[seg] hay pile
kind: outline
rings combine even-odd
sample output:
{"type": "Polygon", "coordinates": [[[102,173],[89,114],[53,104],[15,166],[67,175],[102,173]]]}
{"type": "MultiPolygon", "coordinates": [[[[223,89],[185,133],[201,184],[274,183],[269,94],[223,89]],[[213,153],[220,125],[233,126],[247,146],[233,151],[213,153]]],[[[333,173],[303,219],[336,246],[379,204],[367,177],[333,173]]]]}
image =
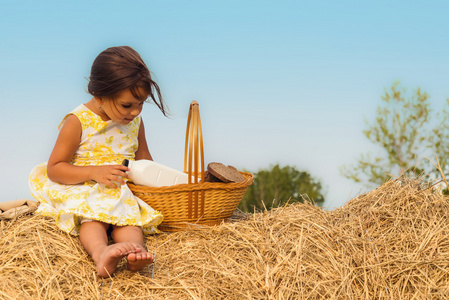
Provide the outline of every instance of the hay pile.
{"type": "Polygon", "coordinates": [[[156,254],[156,263],[137,274],[126,270],[122,262],[114,278],[102,279],[96,276],[94,264],[81,247],[78,239],[60,232],[51,221],[37,216],[30,216],[0,223],[0,299],[103,299],[310,299],[333,298],[363,299],[380,298],[400,299],[445,298],[449,293],[449,205],[446,198],[426,187],[419,180],[402,179],[389,182],[367,194],[355,198],[339,209],[329,212],[308,204],[297,204],[275,209],[269,212],[249,215],[245,220],[225,224],[211,229],[158,235],[147,238],[147,247],[156,254]]]}

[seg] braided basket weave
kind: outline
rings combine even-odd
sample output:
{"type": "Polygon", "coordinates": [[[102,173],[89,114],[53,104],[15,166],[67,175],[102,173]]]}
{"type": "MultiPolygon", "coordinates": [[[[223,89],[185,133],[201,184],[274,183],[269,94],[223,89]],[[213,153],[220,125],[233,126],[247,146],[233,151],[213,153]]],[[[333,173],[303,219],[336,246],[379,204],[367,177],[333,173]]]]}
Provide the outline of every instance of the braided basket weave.
{"type": "Polygon", "coordinates": [[[193,101],[190,106],[189,114],[187,124],[185,149],[184,164],[184,172],[189,174],[189,183],[163,187],[151,187],[136,185],[130,182],[127,183],[133,194],[141,199],[148,204],[154,209],[162,213],[164,220],[158,228],[163,231],[176,231],[183,230],[194,227],[195,225],[206,225],[210,226],[219,224],[225,220],[230,218],[248,188],[253,182],[254,178],[251,173],[240,172],[245,178],[244,182],[233,183],[211,182],[204,182],[204,155],[201,124],[199,112],[199,106],[197,102],[193,101]]]}

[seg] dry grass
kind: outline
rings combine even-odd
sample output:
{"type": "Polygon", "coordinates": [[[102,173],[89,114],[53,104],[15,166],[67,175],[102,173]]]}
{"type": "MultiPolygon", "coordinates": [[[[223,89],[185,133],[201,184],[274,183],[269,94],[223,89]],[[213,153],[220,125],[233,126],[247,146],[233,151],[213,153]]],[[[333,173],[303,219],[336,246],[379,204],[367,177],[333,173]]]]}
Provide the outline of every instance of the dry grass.
{"type": "Polygon", "coordinates": [[[148,237],[146,246],[156,254],[156,263],[139,273],[128,272],[122,262],[114,278],[102,279],[95,275],[95,265],[81,247],[78,238],[67,235],[57,229],[52,221],[36,216],[22,217],[14,221],[0,221],[0,299],[104,299],[319,299],[326,298],[349,299],[445,299],[449,294],[449,205],[446,198],[430,189],[418,180],[402,179],[389,182],[369,193],[353,199],[339,209],[329,212],[308,204],[297,204],[275,209],[269,212],[248,215],[247,219],[229,223],[209,229],[174,233],[148,237]]]}

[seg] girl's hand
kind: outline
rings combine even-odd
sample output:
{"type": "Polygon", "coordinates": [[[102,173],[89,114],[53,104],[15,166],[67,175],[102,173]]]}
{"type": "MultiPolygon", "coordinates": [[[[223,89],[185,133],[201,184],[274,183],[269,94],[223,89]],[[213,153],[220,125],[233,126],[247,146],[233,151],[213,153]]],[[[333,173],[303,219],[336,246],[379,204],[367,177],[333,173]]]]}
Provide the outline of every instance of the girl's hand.
{"type": "Polygon", "coordinates": [[[125,183],[124,178],[129,178],[129,176],[126,172],[130,170],[128,167],[121,165],[106,165],[102,166],[94,166],[91,173],[92,179],[98,183],[104,184],[110,188],[118,188],[125,183]]]}

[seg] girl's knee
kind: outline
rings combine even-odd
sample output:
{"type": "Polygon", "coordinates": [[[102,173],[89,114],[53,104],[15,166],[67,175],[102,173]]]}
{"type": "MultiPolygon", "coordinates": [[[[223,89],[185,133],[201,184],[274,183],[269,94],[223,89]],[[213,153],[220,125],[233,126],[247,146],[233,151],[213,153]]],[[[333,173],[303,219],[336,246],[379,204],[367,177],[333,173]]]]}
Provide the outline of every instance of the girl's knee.
{"type": "Polygon", "coordinates": [[[90,228],[88,229],[97,228],[101,228],[107,231],[110,226],[110,224],[94,220],[85,218],[81,218],[80,220],[81,228],[90,228]]]}
{"type": "Polygon", "coordinates": [[[115,243],[127,242],[134,243],[138,245],[142,248],[144,248],[144,241],[145,241],[142,229],[140,227],[136,226],[113,226],[112,235],[112,239],[113,239],[115,243]]]}
{"type": "Polygon", "coordinates": [[[113,225],[112,230],[112,236],[115,241],[116,236],[117,237],[121,240],[129,238],[130,240],[134,240],[138,237],[140,241],[140,238],[143,238],[143,231],[141,227],[137,226],[125,225],[127,226],[119,226],[113,225]]]}
{"type": "Polygon", "coordinates": [[[139,232],[143,232],[142,229],[142,227],[138,226],[127,225],[123,226],[113,225],[113,231],[120,231],[139,232]]]}

